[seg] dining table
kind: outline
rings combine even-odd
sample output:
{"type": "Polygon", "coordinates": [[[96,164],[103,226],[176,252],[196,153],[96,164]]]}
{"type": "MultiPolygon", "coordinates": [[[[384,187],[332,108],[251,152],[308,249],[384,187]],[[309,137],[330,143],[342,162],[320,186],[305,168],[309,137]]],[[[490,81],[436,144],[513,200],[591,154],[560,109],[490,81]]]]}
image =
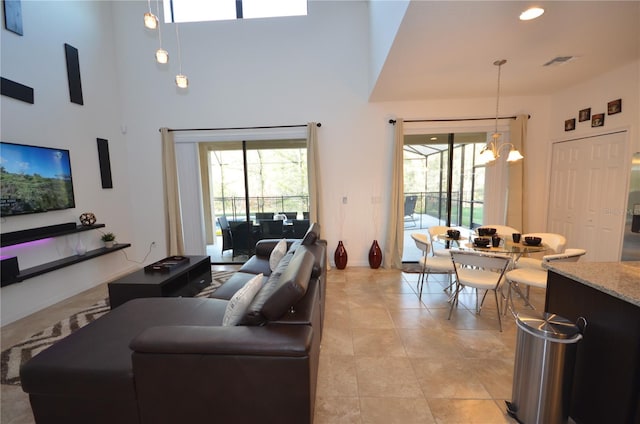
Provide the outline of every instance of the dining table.
{"type": "MultiPolygon", "coordinates": [[[[461,237],[457,239],[452,238],[447,234],[442,234],[435,237],[436,240],[443,243],[449,248],[465,250],[472,250],[485,253],[506,255],[511,257],[511,263],[509,267],[511,270],[515,267],[518,260],[523,256],[528,256],[533,253],[539,253],[544,252],[550,249],[548,245],[541,243],[535,245],[527,244],[524,240],[517,243],[503,237],[498,246],[494,248],[491,243],[485,247],[474,244],[473,240],[480,238],[472,235],[468,237],[461,237]]],[[[514,313],[513,306],[508,304],[511,297],[511,290],[515,291],[517,295],[526,300],[527,296],[522,292],[518,286],[513,287],[509,283],[509,292],[505,298],[505,308],[504,312],[506,315],[506,308],[510,309],[512,314],[514,313]]],[[[484,236],[483,238],[491,239],[492,238],[484,236]]]]}

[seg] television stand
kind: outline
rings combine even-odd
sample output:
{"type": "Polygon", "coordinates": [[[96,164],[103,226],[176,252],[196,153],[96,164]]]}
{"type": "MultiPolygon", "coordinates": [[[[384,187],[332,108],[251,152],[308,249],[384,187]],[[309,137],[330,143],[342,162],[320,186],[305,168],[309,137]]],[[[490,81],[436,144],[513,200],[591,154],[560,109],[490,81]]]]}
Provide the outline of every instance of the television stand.
{"type": "Polygon", "coordinates": [[[111,310],[128,301],[136,298],[155,297],[193,297],[212,282],[210,256],[185,256],[188,260],[180,263],[165,271],[154,272],[144,268],[127,275],[108,284],[109,295],[111,310]]]}

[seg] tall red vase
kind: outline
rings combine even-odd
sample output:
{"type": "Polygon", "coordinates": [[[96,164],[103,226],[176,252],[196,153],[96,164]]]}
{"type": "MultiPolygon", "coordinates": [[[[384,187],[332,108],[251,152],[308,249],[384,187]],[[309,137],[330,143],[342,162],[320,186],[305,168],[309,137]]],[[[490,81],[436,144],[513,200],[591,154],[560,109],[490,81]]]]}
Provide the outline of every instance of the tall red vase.
{"type": "Polygon", "coordinates": [[[347,252],[341,240],[339,242],[334,254],[334,259],[337,269],[341,269],[339,270],[345,269],[347,264],[348,258],[347,252]]]}
{"type": "Polygon", "coordinates": [[[382,260],[382,253],[379,245],[377,241],[378,240],[374,240],[369,251],[368,260],[369,258],[369,264],[372,269],[376,269],[380,267],[382,260]]]}

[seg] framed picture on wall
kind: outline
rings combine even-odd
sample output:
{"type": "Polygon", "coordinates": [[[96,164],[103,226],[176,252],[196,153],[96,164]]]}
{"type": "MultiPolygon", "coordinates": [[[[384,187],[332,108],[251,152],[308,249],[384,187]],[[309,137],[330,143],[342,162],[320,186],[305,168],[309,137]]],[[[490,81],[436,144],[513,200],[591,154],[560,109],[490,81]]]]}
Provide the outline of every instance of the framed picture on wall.
{"type": "Polygon", "coordinates": [[[578,119],[580,123],[581,122],[587,121],[591,119],[591,108],[587,108],[579,111],[579,115],[578,119]]]}
{"type": "Polygon", "coordinates": [[[608,103],[607,111],[608,115],[611,115],[616,114],[621,112],[621,99],[617,99],[608,103]]]}
{"type": "Polygon", "coordinates": [[[604,125],[605,116],[604,113],[599,113],[601,114],[594,114],[592,118],[592,121],[591,126],[594,127],[599,127],[604,125]]]}
{"type": "Polygon", "coordinates": [[[564,129],[566,131],[570,131],[575,130],[576,123],[576,119],[575,118],[571,118],[573,119],[565,120],[565,124],[564,129]]]}

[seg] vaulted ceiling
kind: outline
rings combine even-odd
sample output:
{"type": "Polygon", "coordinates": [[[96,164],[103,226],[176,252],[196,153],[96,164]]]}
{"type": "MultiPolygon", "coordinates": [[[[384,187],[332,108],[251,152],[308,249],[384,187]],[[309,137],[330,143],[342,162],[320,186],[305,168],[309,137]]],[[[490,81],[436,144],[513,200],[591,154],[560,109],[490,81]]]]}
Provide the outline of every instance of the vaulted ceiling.
{"type": "Polygon", "coordinates": [[[371,93],[370,101],[389,101],[455,98],[488,97],[496,95],[497,68],[492,62],[504,58],[508,62],[502,67],[501,94],[507,96],[539,95],[552,93],[565,87],[581,83],[640,58],[640,1],[550,1],[534,3],[545,8],[545,13],[539,18],[532,21],[521,21],[517,18],[523,10],[533,4],[525,1],[412,1],[409,5],[378,79],[371,93]],[[543,66],[557,57],[573,57],[566,61],[543,66]]]}

